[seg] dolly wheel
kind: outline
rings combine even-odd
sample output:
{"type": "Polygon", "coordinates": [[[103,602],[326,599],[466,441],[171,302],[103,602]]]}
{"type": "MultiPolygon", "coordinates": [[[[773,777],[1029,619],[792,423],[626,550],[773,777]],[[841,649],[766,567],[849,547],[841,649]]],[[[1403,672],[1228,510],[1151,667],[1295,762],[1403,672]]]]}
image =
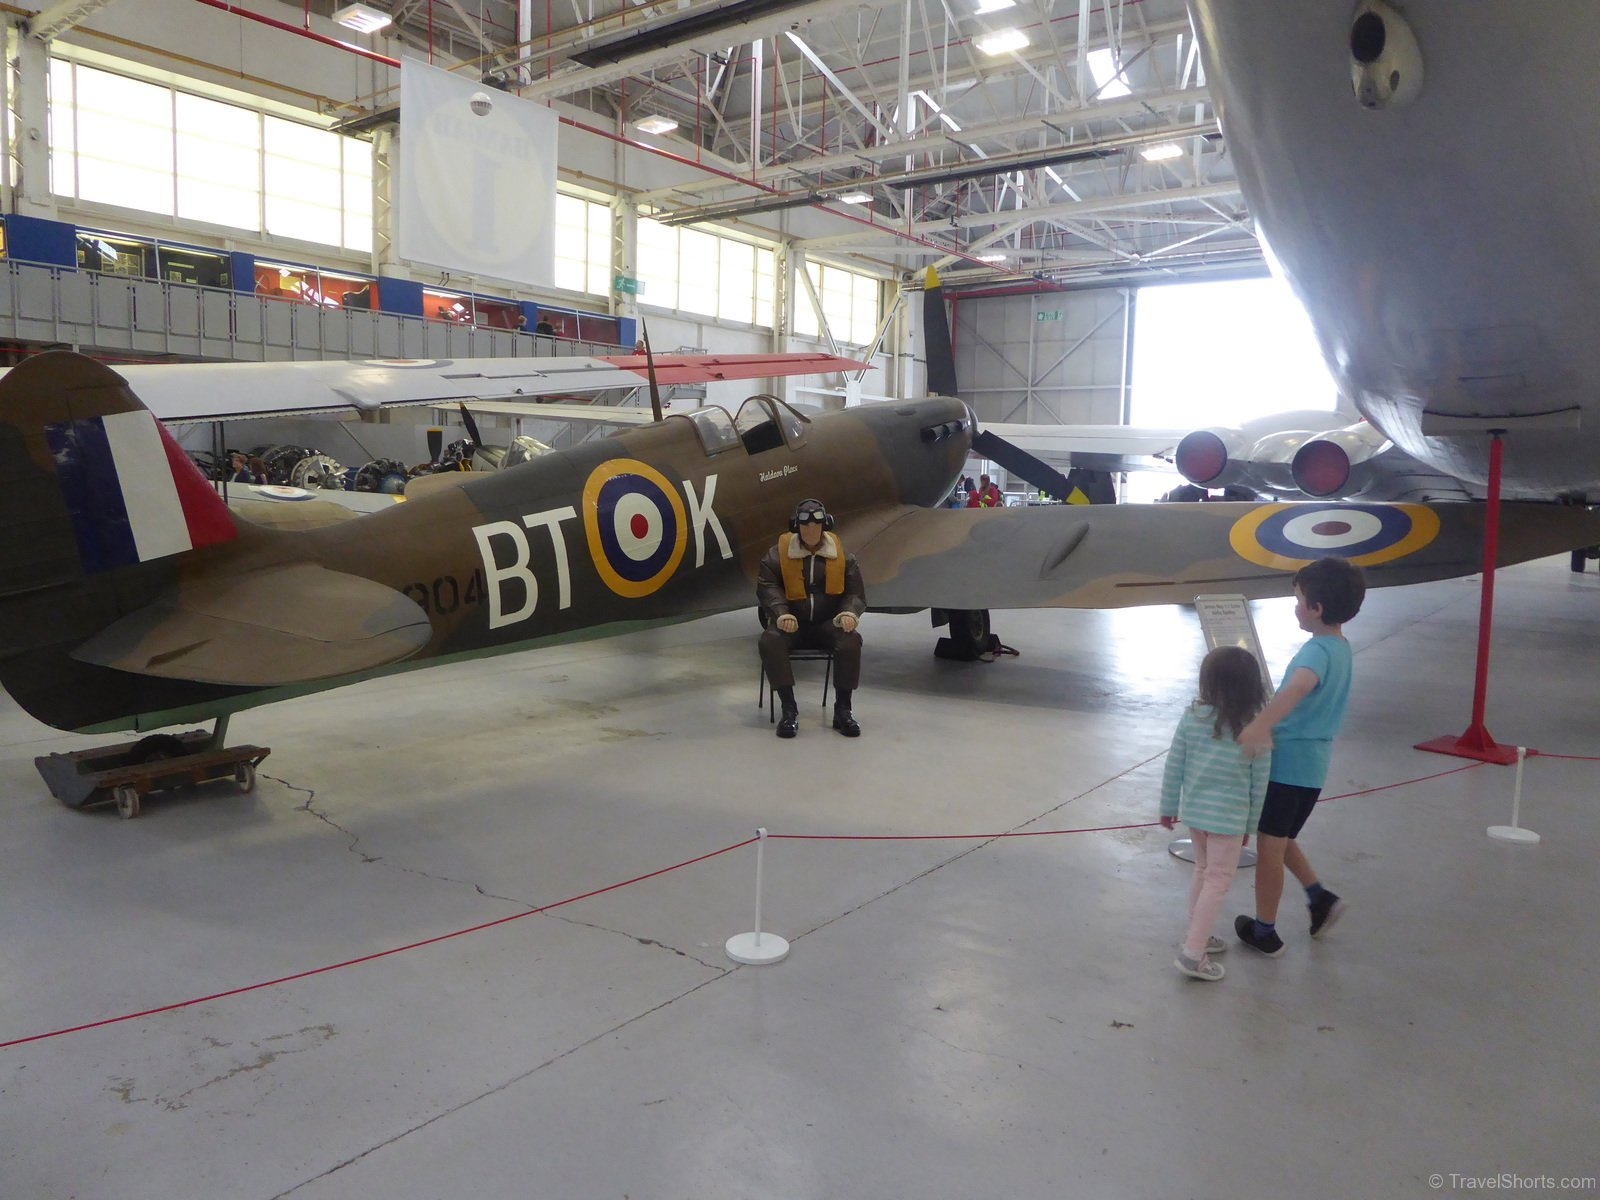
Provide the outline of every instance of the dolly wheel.
{"type": "Polygon", "coordinates": [[[125,819],[131,819],[137,817],[140,812],[140,798],[138,793],[133,787],[125,785],[116,788],[114,794],[117,810],[120,816],[125,819]]]}
{"type": "Polygon", "coordinates": [[[254,764],[247,762],[236,765],[235,779],[242,792],[249,793],[254,790],[256,783],[256,773],[254,764]]]}

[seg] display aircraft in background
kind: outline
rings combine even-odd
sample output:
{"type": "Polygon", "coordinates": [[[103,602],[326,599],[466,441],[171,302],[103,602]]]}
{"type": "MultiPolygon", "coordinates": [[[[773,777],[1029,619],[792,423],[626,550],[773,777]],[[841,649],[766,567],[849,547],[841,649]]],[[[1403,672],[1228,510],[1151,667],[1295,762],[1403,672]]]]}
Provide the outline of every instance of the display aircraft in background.
{"type": "MultiPolygon", "coordinates": [[[[1446,578],[1478,570],[1484,506],[1253,504],[1058,506],[950,510],[941,506],[971,453],[975,435],[966,405],[948,397],[859,406],[809,417],[770,396],[751,397],[735,414],[710,406],[544,455],[504,471],[426,475],[407,485],[408,502],[346,521],[285,531],[236,519],[117,370],[72,352],[31,357],[0,380],[0,683],[29,714],[63,730],[147,729],[208,718],[386,673],[550,643],[591,638],[752,606],[757,565],[801,497],[823,496],[861,567],[871,606],[888,611],[936,610],[964,637],[962,617],[995,608],[1121,606],[1189,601],[1201,591],[1284,596],[1300,563],[1336,551],[1363,564],[1374,587],[1446,578]]],[[[1600,540],[1600,517],[1582,510],[1513,505],[1504,509],[1500,562],[1515,562],[1600,540]]]]}

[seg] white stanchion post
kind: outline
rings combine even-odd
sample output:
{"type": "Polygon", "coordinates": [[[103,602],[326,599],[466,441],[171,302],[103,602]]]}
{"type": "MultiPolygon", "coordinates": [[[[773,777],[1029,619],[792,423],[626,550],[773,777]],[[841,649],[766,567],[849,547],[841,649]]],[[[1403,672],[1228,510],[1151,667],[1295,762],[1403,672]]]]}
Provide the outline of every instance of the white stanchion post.
{"type": "Polygon", "coordinates": [[[761,929],[764,849],[768,831],[763,827],[757,829],[756,874],[756,900],[754,928],[752,932],[738,934],[728,939],[725,945],[725,952],[732,961],[748,965],[764,965],[778,962],[785,958],[790,950],[786,939],[770,933],[764,934],[761,929]]]}
{"type": "Polygon", "coordinates": [[[1526,755],[1526,748],[1519,745],[1516,749],[1516,766],[1514,786],[1513,809],[1511,824],[1488,827],[1487,834],[1492,838],[1523,844],[1536,844],[1540,842],[1540,835],[1519,825],[1524,763],[1526,755]]]}

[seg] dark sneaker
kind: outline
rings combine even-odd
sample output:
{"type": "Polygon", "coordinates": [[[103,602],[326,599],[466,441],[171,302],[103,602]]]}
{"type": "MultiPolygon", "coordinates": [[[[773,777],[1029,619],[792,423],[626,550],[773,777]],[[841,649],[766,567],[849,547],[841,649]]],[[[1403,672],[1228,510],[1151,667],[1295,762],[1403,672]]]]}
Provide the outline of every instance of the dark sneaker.
{"type": "Polygon", "coordinates": [[[1308,905],[1311,917],[1310,926],[1310,934],[1314,939],[1332,928],[1342,916],[1347,906],[1340,897],[1324,889],[1317,899],[1312,901],[1308,905]]]}
{"type": "Polygon", "coordinates": [[[1180,972],[1190,977],[1207,981],[1219,981],[1225,976],[1225,969],[1221,964],[1213,962],[1208,956],[1202,955],[1198,960],[1189,958],[1180,951],[1173,964],[1180,972]]]}
{"type": "Polygon", "coordinates": [[[1252,916],[1242,915],[1235,920],[1235,931],[1240,941],[1268,957],[1279,957],[1284,951],[1284,944],[1275,931],[1262,935],[1258,935],[1255,928],[1256,922],[1252,916]]]}

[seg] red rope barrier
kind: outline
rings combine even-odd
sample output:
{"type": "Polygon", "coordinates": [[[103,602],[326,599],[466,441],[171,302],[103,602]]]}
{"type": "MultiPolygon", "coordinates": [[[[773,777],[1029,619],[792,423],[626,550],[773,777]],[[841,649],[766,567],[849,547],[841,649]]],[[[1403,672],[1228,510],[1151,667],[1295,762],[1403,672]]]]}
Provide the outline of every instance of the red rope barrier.
{"type": "Polygon", "coordinates": [[[115,1024],[239,995],[361,964],[503,925],[632,885],[689,866],[752,844],[757,839],[753,837],[721,849],[626,880],[546,905],[451,932],[335,963],[215,993],[205,996],[1,1042],[0,1050],[68,1034],[115,1024]]]}
{"type": "MultiPolygon", "coordinates": [[[[191,999],[1,1042],[0,1050],[207,1003],[362,964],[500,926],[645,881],[751,845],[759,839],[752,837],[694,858],[536,908],[370,954],[191,999]]],[[[933,835],[878,834],[874,835],[768,834],[772,840],[863,841],[996,840],[1004,838],[1037,837],[1096,832],[1114,832],[1156,827],[1159,821],[1064,829],[933,835]]],[[[1477,761],[1439,772],[1369,788],[1320,798],[1319,802],[1378,793],[1482,767],[1485,763],[1477,761]]],[[[1065,802],[1081,799],[1164,756],[1165,749],[1109,777],[1065,802]]],[[[1600,762],[1600,756],[1544,754],[1540,757],[1600,762]]]]}

